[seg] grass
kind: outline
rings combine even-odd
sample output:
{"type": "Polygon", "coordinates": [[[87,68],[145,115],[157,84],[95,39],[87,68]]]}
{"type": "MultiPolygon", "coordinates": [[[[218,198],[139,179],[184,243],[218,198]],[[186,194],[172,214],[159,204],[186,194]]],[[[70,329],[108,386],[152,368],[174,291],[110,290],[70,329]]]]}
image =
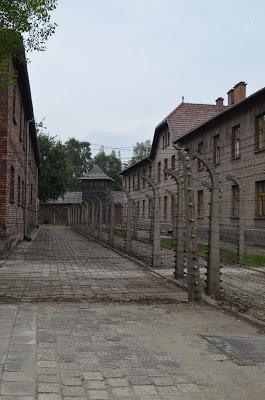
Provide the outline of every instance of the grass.
{"type": "MultiPolygon", "coordinates": [[[[248,254],[246,255],[245,256],[245,260],[244,264],[247,266],[252,267],[265,267],[265,255],[256,255],[248,254]]],[[[221,261],[229,263],[234,264],[238,262],[238,257],[236,252],[226,249],[221,249],[220,253],[220,257],[221,261]]],[[[200,257],[206,258],[208,254],[208,246],[205,244],[199,244],[198,247],[198,253],[200,257]]],[[[165,248],[172,248],[172,239],[170,238],[162,238],[161,241],[161,246],[165,248]]]]}
{"type": "Polygon", "coordinates": [[[172,248],[173,242],[171,238],[162,238],[161,241],[161,246],[165,248],[172,248]]]}

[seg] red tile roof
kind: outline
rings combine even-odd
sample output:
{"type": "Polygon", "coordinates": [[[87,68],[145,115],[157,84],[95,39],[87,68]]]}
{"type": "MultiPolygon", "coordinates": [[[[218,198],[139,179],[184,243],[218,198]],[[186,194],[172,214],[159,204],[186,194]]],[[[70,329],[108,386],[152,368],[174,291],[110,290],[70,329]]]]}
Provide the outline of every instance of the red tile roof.
{"type": "Polygon", "coordinates": [[[181,103],[178,107],[169,114],[166,119],[174,141],[180,136],[204,123],[217,115],[221,112],[227,109],[227,106],[221,106],[205,104],[181,103]]]}

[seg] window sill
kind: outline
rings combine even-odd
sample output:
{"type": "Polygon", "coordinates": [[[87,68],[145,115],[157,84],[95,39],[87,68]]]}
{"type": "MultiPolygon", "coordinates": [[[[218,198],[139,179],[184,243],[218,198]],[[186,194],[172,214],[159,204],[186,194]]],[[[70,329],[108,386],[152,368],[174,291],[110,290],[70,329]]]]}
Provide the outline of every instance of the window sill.
{"type": "Polygon", "coordinates": [[[233,220],[238,220],[240,218],[237,216],[233,216],[233,214],[230,218],[233,220]]]}
{"type": "Polygon", "coordinates": [[[231,161],[235,161],[240,159],[242,157],[240,156],[236,156],[238,157],[233,157],[232,156],[231,161]]]}
{"type": "Polygon", "coordinates": [[[200,220],[204,219],[204,216],[197,216],[197,219],[202,219],[200,220]]]}
{"type": "Polygon", "coordinates": [[[263,216],[255,216],[254,219],[257,220],[265,220],[265,215],[263,216]]]}
{"type": "Polygon", "coordinates": [[[256,154],[265,152],[265,148],[261,148],[263,149],[255,149],[254,153],[256,154]]]}

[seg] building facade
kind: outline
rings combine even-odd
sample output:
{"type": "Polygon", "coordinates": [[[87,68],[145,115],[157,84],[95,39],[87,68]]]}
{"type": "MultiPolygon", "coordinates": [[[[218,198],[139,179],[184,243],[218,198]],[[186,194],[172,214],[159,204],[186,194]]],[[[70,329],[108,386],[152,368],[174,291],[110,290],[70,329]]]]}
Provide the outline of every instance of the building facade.
{"type": "Polygon", "coordinates": [[[241,82],[228,92],[228,99],[229,107],[219,115],[187,133],[177,139],[178,145],[186,149],[191,155],[199,235],[203,238],[207,237],[210,196],[209,190],[202,183],[210,179],[205,167],[197,160],[193,156],[196,151],[202,153],[204,157],[218,176],[221,191],[220,196],[220,214],[221,240],[225,242],[237,241],[239,225],[240,201],[243,208],[241,219],[244,225],[246,244],[265,246],[265,88],[246,98],[245,94],[246,86],[245,82],[241,82]]]}
{"type": "Polygon", "coordinates": [[[31,232],[36,225],[37,219],[38,197],[38,174],[39,156],[36,132],[29,80],[28,76],[27,67],[25,63],[14,62],[12,66],[16,71],[17,75],[17,79],[15,84],[7,86],[1,86],[0,91],[0,252],[15,245],[17,241],[29,236],[31,232]]]}
{"type": "Polygon", "coordinates": [[[241,82],[228,92],[228,105],[224,107],[223,98],[219,97],[214,105],[209,105],[182,103],[158,125],[155,131],[150,156],[146,159],[122,171],[123,185],[134,201],[135,208],[134,212],[140,228],[146,228],[150,222],[150,202],[151,188],[143,177],[147,176],[158,185],[160,202],[161,231],[167,234],[172,228],[172,195],[177,193],[176,182],[164,173],[164,169],[174,169],[179,166],[178,153],[174,146],[184,148],[190,155],[194,180],[195,197],[199,238],[203,241],[207,239],[210,194],[203,182],[209,180],[209,176],[205,168],[194,157],[195,151],[202,153],[204,158],[212,165],[220,180],[221,196],[220,204],[221,210],[221,239],[225,242],[237,241],[238,229],[239,196],[238,190],[232,182],[227,179],[229,175],[240,181],[244,195],[244,223],[246,243],[263,246],[265,242],[265,220],[264,215],[265,203],[265,124],[265,88],[246,98],[246,86],[245,82],[241,82]]]}

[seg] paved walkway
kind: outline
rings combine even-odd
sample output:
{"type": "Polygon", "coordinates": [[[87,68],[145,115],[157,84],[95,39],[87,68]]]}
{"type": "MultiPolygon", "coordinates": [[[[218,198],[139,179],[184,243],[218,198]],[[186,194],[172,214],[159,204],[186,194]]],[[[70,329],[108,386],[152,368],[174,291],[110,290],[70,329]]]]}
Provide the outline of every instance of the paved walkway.
{"type": "Polygon", "coordinates": [[[0,400],[206,400],[259,400],[265,397],[265,338],[254,328],[243,322],[207,306],[193,307],[185,302],[185,294],[132,262],[97,244],[89,241],[80,235],[64,228],[42,228],[32,244],[22,244],[10,258],[4,261],[0,273],[2,300],[0,307],[0,369],[1,373],[0,400]]]}
{"type": "Polygon", "coordinates": [[[137,264],[100,245],[69,229],[60,227],[51,229],[44,227],[38,233],[36,238],[31,244],[21,243],[5,262],[0,271],[0,301],[9,302],[18,302],[68,301],[72,302],[89,301],[117,301],[125,302],[129,301],[148,302],[152,301],[167,302],[185,301],[187,297],[186,293],[167,283],[137,264]]]}

